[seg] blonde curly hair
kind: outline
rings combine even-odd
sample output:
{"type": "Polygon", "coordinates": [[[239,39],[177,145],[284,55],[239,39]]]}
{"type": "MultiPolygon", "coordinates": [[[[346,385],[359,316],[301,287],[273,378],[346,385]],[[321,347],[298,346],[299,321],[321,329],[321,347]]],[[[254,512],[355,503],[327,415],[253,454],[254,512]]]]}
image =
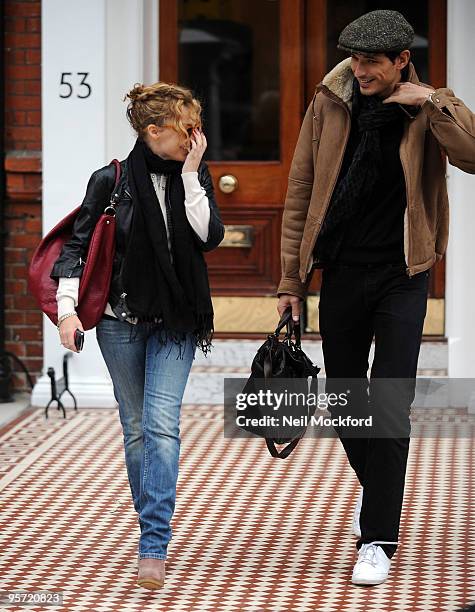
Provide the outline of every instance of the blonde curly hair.
{"type": "Polygon", "coordinates": [[[182,123],[184,106],[188,109],[191,123],[193,128],[201,128],[201,103],[193,97],[192,91],[179,85],[160,82],[150,85],[137,84],[125,95],[124,100],[129,99],[126,113],[128,120],[139,137],[143,136],[147,126],[151,124],[159,126],[170,125],[188,139],[187,127],[182,123]]]}

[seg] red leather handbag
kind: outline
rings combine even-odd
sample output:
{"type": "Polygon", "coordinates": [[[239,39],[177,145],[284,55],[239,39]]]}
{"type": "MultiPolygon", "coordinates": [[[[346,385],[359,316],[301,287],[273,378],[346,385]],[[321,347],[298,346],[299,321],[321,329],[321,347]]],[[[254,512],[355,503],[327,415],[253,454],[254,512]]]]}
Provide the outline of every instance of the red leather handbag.
{"type": "MultiPolygon", "coordinates": [[[[115,205],[114,194],[121,175],[120,161],[114,159],[111,163],[115,164],[116,178],[110,201],[97,223],[91,238],[79,286],[77,314],[85,330],[94,328],[101,318],[108,300],[115,249],[115,205]]],[[[36,299],[40,308],[56,326],[58,320],[56,296],[58,282],[50,277],[53,266],[59,256],[64,244],[71,239],[74,223],[81,207],[78,206],[55,226],[41,241],[34,253],[29,267],[28,278],[29,289],[36,299]]]]}

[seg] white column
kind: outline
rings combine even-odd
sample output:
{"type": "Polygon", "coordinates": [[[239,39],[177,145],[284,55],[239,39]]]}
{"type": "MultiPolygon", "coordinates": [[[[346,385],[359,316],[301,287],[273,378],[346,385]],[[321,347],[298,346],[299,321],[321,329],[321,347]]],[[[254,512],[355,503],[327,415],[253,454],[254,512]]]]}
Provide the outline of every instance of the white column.
{"type": "Polygon", "coordinates": [[[132,147],[135,139],[134,133],[126,118],[127,100],[123,101],[125,94],[137,83],[152,83],[158,81],[158,0],[106,0],[107,31],[106,64],[106,151],[108,160],[115,158],[124,159],[132,147]]]}
{"type": "MultiPolygon", "coordinates": [[[[43,234],[47,233],[61,218],[82,200],[89,177],[94,170],[106,164],[113,158],[124,159],[134,142],[134,137],[125,116],[126,103],[121,100],[135,82],[152,82],[158,79],[158,0],[83,0],[79,4],[59,0],[42,0],[42,93],[43,129],[43,234]]],[[[115,405],[110,378],[96,342],[94,329],[86,332],[84,351],[79,355],[75,354],[69,361],[70,387],[78,399],[79,407],[102,407],[115,405]]],[[[47,367],[54,366],[58,379],[62,374],[62,360],[65,350],[60,345],[57,330],[45,316],[44,327],[44,373],[33,389],[32,405],[44,406],[50,398],[50,381],[46,375],[47,367]]]]}
{"type": "MultiPolygon", "coordinates": [[[[474,200],[475,186],[475,176],[467,174],[448,165],[448,184],[451,209],[450,234],[447,256],[446,281],[446,334],[448,338],[448,372],[450,377],[475,377],[475,276],[474,272],[475,252],[475,204],[474,200]]],[[[472,26],[475,22],[475,2],[471,0],[448,0],[448,86],[475,112],[475,80],[470,71],[470,58],[475,57],[475,39],[472,26]]]]}

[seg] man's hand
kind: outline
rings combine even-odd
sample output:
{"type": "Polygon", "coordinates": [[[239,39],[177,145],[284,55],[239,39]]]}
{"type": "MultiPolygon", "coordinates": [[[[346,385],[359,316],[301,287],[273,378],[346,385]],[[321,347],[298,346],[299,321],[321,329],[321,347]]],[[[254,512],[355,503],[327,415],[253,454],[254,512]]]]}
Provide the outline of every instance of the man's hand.
{"type": "Polygon", "coordinates": [[[279,298],[277,308],[280,319],[286,310],[290,305],[292,309],[292,317],[295,322],[299,322],[300,318],[302,300],[299,297],[287,294],[282,294],[279,298]]]}
{"type": "Polygon", "coordinates": [[[407,82],[400,83],[397,83],[394,92],[387,98],[383,100],[384,104],[393,102],[409,106],[421,106],[427,99],[429,95],[435,91],[435,90],[407,82]]]}

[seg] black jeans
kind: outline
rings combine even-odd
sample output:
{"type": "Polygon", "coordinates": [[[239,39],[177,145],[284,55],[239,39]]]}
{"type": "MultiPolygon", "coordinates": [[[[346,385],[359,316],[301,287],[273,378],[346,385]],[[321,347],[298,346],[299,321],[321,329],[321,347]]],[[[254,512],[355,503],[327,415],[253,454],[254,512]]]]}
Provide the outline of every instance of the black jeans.
{"type": "MultiPolygon", "coordinates": [[[[370,379],[387,378],[413,379],[415,383],[422,332],[426,310],[429,272],[423,272],[409,278],[403,265],[383,265],[351,266],[341,265],[323,270],[319,309],[319,321],[326,374],[327,378],[367,378],[369,353],[373,337],[375,341],[375,352],[370,379]]],[[[350,463],[364,489],[360,523],[362,536],[357,543],[358,548],[364,543],[380,540],[396,542],[398,537],[409,443],[409,437],[395,438],[346,438],[338,431],[350,463]]],[[[408,416],[413,398],[397,396],[391,400],[391,408],[408,416]]],[[[386,553],[390,558],[396,551],[396,545],[382,545],[386,553]]]]}

